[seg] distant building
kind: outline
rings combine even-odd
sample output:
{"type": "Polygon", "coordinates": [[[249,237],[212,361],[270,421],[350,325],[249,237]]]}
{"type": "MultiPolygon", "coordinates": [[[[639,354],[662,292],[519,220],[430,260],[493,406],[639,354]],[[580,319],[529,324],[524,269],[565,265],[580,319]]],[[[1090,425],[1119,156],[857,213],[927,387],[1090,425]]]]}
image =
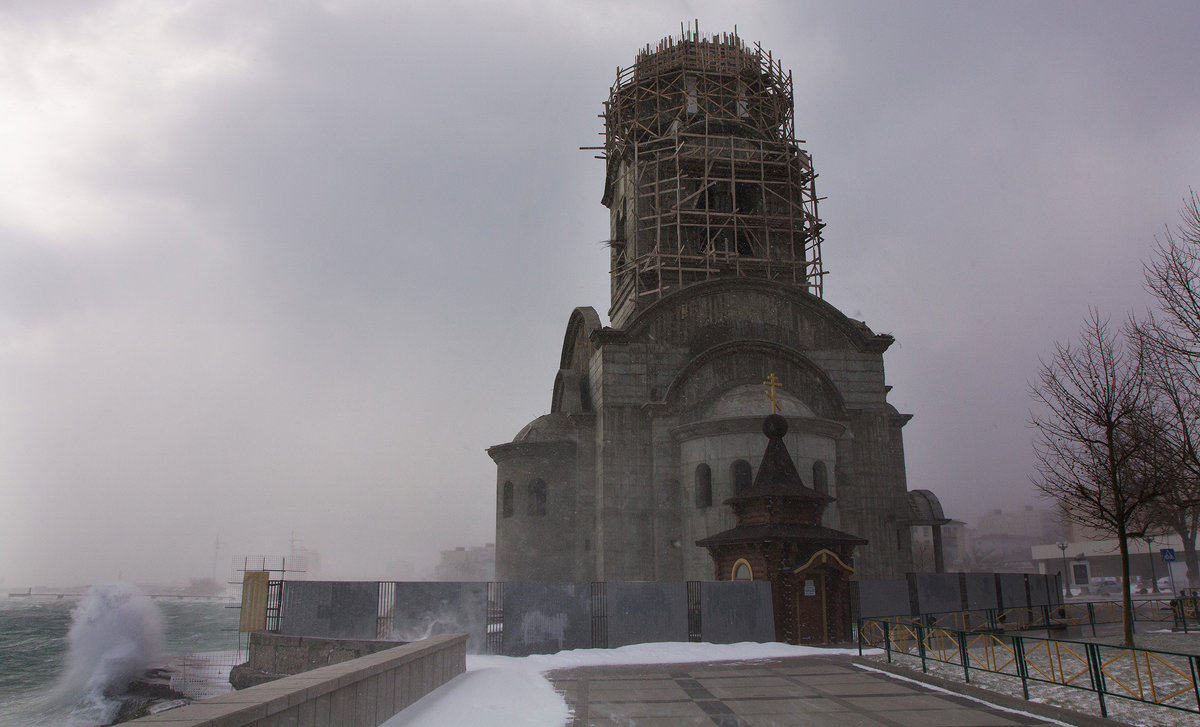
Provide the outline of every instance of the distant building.
{"type": "Polygon", "coordinates": [[[1004,535],[1039,542],[1061,537],[1066,534],[1066,525],[1058,512],[1050,509],[1039,509],[1028,504],[1017,510],[994,509],[979,517],[974,528],[980,536],[1004,535]]]}
{"type": "Polygon", "coordinates": [[[763,390],[766,383],[789,427],[785,442],[806,487],[833,499],[821,522],[869,542],[855,550],[853,567],[862,578],[899,577],[911,569],[910,515],[901,430],[910,417],[888,404],[883,355],[895,340],[823,301],[822,232],[812,159],[794,137],[792,83],[782,66],[759,47],[749,48],[735,34],[709,38],[688,32],[639,53],[633,66],[620,70],[605,108],[605,182],[602,202],[610,209],[611,327],[591,307],[579,307],[569,316],[549,413],[528,424],[512,441],[487,450],[497,465],[496,575],[501,580],[713,580],[715,562],[697,542],[736,527],[731,501],[751,486],[764,442],[760,423],[773,410],[763,390]]]}
{"type": "Polygon", "coordinates": [[[442,551],[439,563],[435,566],[433,580],[438,581],[492,581],[495,576],[495,561],[496,551],[495,544],[489,543],[483,546],[461,547],[442,551]]]}
{"type": "MultiPolygon", "coordinates": [[[[1094,593],[1115,592],[1122,573],[1117,539],[1090,528],[1075,530],[1075,535],[1084,534],[1100,537],[1094,539],[1062,540],[1034,545],[1031,552],[1038,573],[1061,574],[1066,568],[1070,587],[1080,589],[1087,587],[1094,593]],[[1059,543],[1066,545],[1065,549],[1058,547],[1059,543]],[[1095,582],[1104,579],[1108,584],[1095,582]]],[[[1164,532],[1152,536],[1149,542],[1143,538],[1129,539],[1130,569],[1131,580],[1149,592],[1155,590],[1159,579],[1173,577],[1177,589],[1189,586],[1183,559],[1183,543],[1177,534],[1164,532]],[[1162,548],[1174,549],[1176,560],[1169,564],[1162,559],[1162,548]]]]}
{"type": "Polygon", "coordinates": [[[986,570],[1004,572],[1032,572],[1036,569],[1031,548],[1040,544],[1060,540],[1066,537],[1067,527],[1058,512],[1027,505],[1015,510],[994,509],[978,517],[975,527],[967,529],[968,562],[972,564],[972,570],[986,570]]]}

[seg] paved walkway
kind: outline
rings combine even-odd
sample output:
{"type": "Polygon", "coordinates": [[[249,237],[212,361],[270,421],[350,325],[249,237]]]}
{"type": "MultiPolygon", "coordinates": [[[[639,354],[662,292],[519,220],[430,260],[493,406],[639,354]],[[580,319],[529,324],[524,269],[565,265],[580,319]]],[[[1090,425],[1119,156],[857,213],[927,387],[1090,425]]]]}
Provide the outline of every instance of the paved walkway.
{"type": "Polygon", "coordinates": [[[573,727],[713,725],[724,727],[811,726],[824,727],[1028,727],[1057,724],[1034,716],[1014,713],[853,666],[847,656],[815,656],[761,661],[579,668],[552,672],[547,675],[574,711],[573,727]]]}

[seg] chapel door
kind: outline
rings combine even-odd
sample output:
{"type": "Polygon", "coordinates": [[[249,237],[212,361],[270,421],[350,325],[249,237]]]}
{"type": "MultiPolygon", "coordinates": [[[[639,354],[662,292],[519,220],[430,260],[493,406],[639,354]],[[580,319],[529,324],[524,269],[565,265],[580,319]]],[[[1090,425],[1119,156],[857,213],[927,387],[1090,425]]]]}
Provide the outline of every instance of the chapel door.
{"type": "Polygon", "coordinates": [[[829,642],[827,602],[827,580],[824,571],[810,571],[796,574],[797,582],[797,606],[796,611],[798,640],[800,644],[823,644],[829,642]]]}

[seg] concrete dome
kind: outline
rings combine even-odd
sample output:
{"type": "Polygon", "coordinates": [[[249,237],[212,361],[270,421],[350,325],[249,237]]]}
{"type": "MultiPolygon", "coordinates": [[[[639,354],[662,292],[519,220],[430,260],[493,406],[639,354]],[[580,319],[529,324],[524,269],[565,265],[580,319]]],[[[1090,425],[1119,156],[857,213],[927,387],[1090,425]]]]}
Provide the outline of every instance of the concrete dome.
{"type": "Polygon", "coordinates": [[[539,417],[528,424],[514,437],[513,442],[530,442],[577,441],[577,434],[575,425],[567,415],[560,413],[551,413],[539,417]]]}

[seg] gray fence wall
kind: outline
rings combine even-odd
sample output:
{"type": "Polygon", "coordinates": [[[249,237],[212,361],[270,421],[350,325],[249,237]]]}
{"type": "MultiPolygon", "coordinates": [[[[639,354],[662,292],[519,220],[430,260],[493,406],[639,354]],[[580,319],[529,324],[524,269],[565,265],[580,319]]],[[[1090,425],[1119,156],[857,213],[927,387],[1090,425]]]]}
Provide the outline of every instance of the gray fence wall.
{"type": "Polygon", "coordinates": [[[771,585],[766,582],[631,582],[597,583],[521,582],[499,583],[459,582],[341,582],[283,581],[277,630],[285,635],[409,641],[449,633],[467,633],[469,653],[497,653],[516,656],[572,649],[615,647],[634,643],[696,641],[718,643],[775,641],[771,585]]]}
{"type": "Polygon", "coordinates": [[[858,612],[855,617],[912,616],[961,610],[979,610],[997,608],[1036,607],[1061,603],[1061,590],[1054,576],[1045,574],[929,573],[909,573],[905,579],[858,581],[858,612]]]}

